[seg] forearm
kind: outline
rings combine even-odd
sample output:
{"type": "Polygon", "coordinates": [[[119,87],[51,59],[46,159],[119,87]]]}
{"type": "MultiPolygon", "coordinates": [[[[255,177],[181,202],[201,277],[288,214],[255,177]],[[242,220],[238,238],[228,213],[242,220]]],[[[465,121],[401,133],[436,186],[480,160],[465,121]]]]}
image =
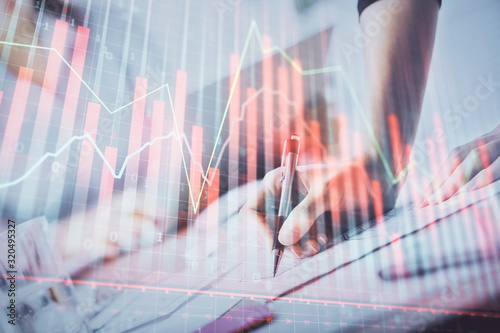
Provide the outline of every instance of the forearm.
{"type": "Polygon", "coordinates": [[[409,161],[409,150],[405,148],[412,145],[416,134],[432,55],[439,6],[436,0],[401,1],[395,0],[380,0],[364,10],[360,18],[360,23],[363,31],[370,39],[365,48],[366,96],[366,110],[371,116],[369,120],[371,127],[368,131],[367,151],[372,164],[373,177],[381,182],[385,200],[394,201],[399,188],[396,184],[405,177],[398,177],[404,173],[409,161]]]}

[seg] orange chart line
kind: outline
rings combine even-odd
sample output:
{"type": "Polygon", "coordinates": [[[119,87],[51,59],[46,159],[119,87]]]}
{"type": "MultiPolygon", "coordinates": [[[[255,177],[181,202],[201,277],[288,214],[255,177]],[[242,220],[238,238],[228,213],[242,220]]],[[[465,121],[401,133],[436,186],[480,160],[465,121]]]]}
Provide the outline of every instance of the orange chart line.
{"type": "Polygon", "coordinates": [[[118,288],[116,289],[120,290],[125,288],[139,290],[143,292],[150,291],[177,292],[186,293],[189,295],[198,294],[207,295],[212,298],[215,295],[219,296],[236,297],[267,300],[271,302],[278,300],[293,302],[315,303],[315,304],[348,306],[367,307],[373,309],[378,309],[411,311],[450,314],[476,316],[496,318],[500,318],[500,313],[481,311],[476,311],[436,308],[412,306],[408,306],[385,304],[377,304],[361,302],[328,300],[320,299],[282,296],[282,297],[257,294],[252,294],[237,292],[233,292],[195,289],[157,286],[136,284],[129,284],[99,281],[93,281],[74,279],[69,279],[46,277],[33,277],[23,277],[24,279],[36,281],[39,283],[47,282],[52,283],[63,283],[67,285],[72,282],[74,284],[91,286],[93,289],[97,286],[118,288]]]}

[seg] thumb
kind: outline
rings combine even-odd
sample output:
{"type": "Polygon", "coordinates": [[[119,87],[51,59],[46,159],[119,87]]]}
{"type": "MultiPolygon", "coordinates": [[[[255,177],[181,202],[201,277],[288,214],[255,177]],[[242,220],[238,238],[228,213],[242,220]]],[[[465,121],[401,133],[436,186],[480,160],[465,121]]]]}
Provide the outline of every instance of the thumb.
{"type": "Polygon", "coordinates": [[[318,217],[326,211],[326,210],[321,190],[317,193],[310,191],[306,196],[291,212],[281,228],[278,239],[284,245],[292,245],[296,243],[307,233],[318,217]]]}

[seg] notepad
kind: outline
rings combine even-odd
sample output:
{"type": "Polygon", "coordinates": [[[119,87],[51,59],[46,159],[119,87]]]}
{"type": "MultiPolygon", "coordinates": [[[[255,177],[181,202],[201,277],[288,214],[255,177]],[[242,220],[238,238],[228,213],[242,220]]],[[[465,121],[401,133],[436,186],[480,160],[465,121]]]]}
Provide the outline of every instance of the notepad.
{"type": "MultiPolygon", "coordinates": [[[[270,277],[272,268],[269,264],[260,266],[263,270],[251,271],[247,269],[240,278],[239,284],[228,280],[229,285],[236,290],[243,288],[247,290],[262,290],[265,294],[277,296],[287,292],[295,287],[319,276],[326,274],[339,267],[353,261],[382,247],[390,244],[397,239],[418,231],[437,221],[479,202],[497,196],[500,192],[500,180],[484,188],[471,192],[460,192],[443,204],[418,208],[412,204],[408,204],[393,210],[380,221],[370,221],[345,235],[340,243],[314,256],[303,259],[283,258],[279,271],[275,278],[270,277]]],[[[264,258],[272,256],[261,248],[258,257],[264,258]]],[[[237,216],[233,218],[229,223],[237,223],[237,216]]],[[[229,240],[232,235],[228,235],[229,240]]]]}
{"type": "MultiPolygon", "coordinates": [[[[130,292],[126,306],[120,309],[124,314],[114,318],[105,327],[123,330],[138,327],[148,328],[148,323],[168,327],[182,324],[182,318],[179,314],[188,307],[188,303],[202,303],[210,298],[210,290],[215,293],[223,291],[228,296],[225,302],[219,301],[217,319],[242,299],[254,298],[255,303],[264,304],[278,296],[283,296],[296,288],[375,251],[401,237],[418,231],[443,218],[451,215],[471,205],[490,198],[497,200],[500,189],[500,181],[471,193],[459,193],[442,205],[417,208],[410,204],[395,209],[378,222],[370,221],[344,236],[338,244],[314,256],[303,259],[284,257],[276,277],[271,278],[272,264],[272,255],[266,249],[247,244],[247,251],[255,251],[255,258],[263,258],[263,262],[252,263],[228,260],[223,267],[211,275],[199,275],[193,283],[191,294],[169,294],[158,296],[165,301],[161,316],[156,313],[144,314],[126,317],[126,313],[134,313],[134,309],[157,296],[130,292]],[[238,297],[229,297],[233,291],[238,297]]],[[[213,261],[220,255],[230,255],[216,242],[199,239],[185,254],[186,260],[213,261]],[[204,253],[204,258],[199,257],[199,253],[204,253]]],[[[237,243],[238,235],[231,232],[238,229],[233,226],[238,223],[238,216],[234,213],[227,222],[228,229],[226,241],[237,243]]],[[[176,285],[182,277],[182,272],[178,272],[175,276],[161,282],[167,285],[176,285]]],[[[198,318],[190,324],[194,327],[206,327],[202,318],[198,318]]],[[[199,220],[207,218],[202,216],[199,220]]]]}

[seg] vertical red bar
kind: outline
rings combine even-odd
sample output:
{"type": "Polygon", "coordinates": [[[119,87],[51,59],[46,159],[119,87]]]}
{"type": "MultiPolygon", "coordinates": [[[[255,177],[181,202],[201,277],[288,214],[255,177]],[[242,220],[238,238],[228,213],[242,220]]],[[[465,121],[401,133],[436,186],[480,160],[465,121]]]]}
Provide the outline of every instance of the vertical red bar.
{"type": "MultiPolygon", "coordinates": [[[[340,189],[340,186],[343,186],[338,179],[332,179],[331,188],[335,189],[332,191],[330,191],[328,199],[329,199],[329,205],[332,209],[331,213],[332,215],[332,223],[331,230],[334,234],[332,235],[329,230],[327,236],[330,239],[334,239],[340,237],[341,233],[340,212],[337,208],[336,210],[335,207],[339,207],[342,201],[342,197],[338,194],[342,192],[335,190],[340,189]]],[[[331,162],[334,166],[336,162],[336,157],[333,157],[331,162]]]]}
{"type": "Polygon", "coordinates": [[[212,216],[217,216],[218,214],[218,209],[212,208],[217,205],[216,202],[218,200],[219,196],[219,170],[214,168],[210,168],[209,171],[209,178],[210,182],[208,186],[207,207],[211,212],[212,213],[207,215],[212,216]]]}
{"type": "MultiPolygon", "coordinates": [[[[99,240],[105,240],[109,239],[108,230],[111,213],[111,207],[112,197],[115,175],[117,155],[117,148],[111,147],[105,147],[105,161],[102,168],[100,187],[96,219],[98,223],[95,224],[94,239],[99,240]],[[108,162],[109,166],[105,163],[108,162]]],[[[104,241],[102,245],[106,247],[107,241],[104,241]]],[[[108,249],[104,248],[104,253],[106,253],[108,249]]]]}
{"type": "MultiPolygon", "coordinates": [[[[60,20],[56,20],[53,37],[52,36],[51,47],[43,83],[43,88],[53,92],[55,90],[56,86],[59,76],[59,71],[62,60],[60,56],[64,54],[64,50],[67,31],[68,23],[60,20]]],[[[46,96],[50,98],[50,94],[46,96]]]]}
{"type": "Polygon", "coordinates": [[[230,140],[229,145],[229,171],[228,180],[229,190],[238,186],[239,170],[238,166],[239,160],[239,137],[240,133],[239,129],[240,125],[239,119],[240,115],[240,82],[238,70],[238,67],[240,59],[238,55],[232,54],[230,60],[230,85],[232,96],[229,111],[230,140]]]}
{"type": "MultiPolygon", "coordinates": [[[[187,80],[187,73],[182,71],[177,71],[174,107],[174,124],[176,132],[176,139],[172,140],[169,162],[169,171],[167,200],[167,225],[175,230],[174,226],[177,227],[180,220],[178,219],[179,209],[179,197],[180,183],[182,168],[182,158],[180,144],[181,146],[183,141],[185,111],[187,80]]],[[[176,257],[175,267],[175,271],[183,270],[185,267],[185,262],[181,256],[176,257]]],[[[176,253],[185,253],[185,244],[182,242],[177,242],[171,245],[176,247],[176,253]]]]}
{"type": "Polygon", "coordinates": [[[52,108],[55,95],[55,91],[62,61],[61,56],[64,52],[64,45],[67,31],[68,23],[56,19],[56,22],[52,39],[50,52],[43,82],[39,105],[35,122],[35,126],[33,136],[33,141],[40,141],[44,143],[46,136],[52,112],[52,108]]]}
{"type": "Polygon", "coordinates": [[[192,132],[192,136],[191,151],[192,152],[190,170],[190,185],[192,196],[190,199],[191,205],[190,209],[198,205],[198,199],[200,195],[201,180],[202,170],[201,172],[202,155],[203,133],[203,128],[199,126],[193,126],[192,132]]]}
{"type": "Polygon", "coordinates": [[[167,206],[167,212],[168,224],[177,224],[177,214],[179,206],[179,196],[180,180],[182,168],[182,158],[180,145],[182,145],[182,136],[184,132],[184,123],[187,79],[187,73],[182,71],[177,71],[174,107],[174,130],[176,135],[175,139],[171,141],[171,147],[169,159],[169,166],[168,191],[167,195],[168,199],[167,206]]]}
{"type": "MultiPolygon", "coordinates": [[[[201,177],[203,172],[201,167],[202,159],[203,131],[203,127],[197,126],[192,127],[191,155],[190,174],[190,186],[193,197],[189,199],[195,201],[189,208],[191,212],[195,213],[193,209],[194,206],[199,207],[201,198],[200,194],[201,186],[201,177]]],[[[206,228],[198,226],[191,228],[195,231],[198,227],[198,233],[194,232],[193,236],[192,240],[198,244],[206,240],[206,228]]],[[[199,257],[206,257],[206,248],[203,246],[198,246],[198,253],[199,257]]],[[[207,269],[205,267],[201,269],[207,269]]]]}
{"type": "MultiPolygon", "coordinates": [[[[295,105],[294,114],[294,132],[302,138],[304,137],[304,127],[305,123],[304,110],[304,98],[303,77],[302,73],[301,73],[293,67],[292,72],[292,86],[293,100],[295,105]]],[[[302,69],[302,65],[300,61],[294,58],[295,65],[302,69]]]]}
{"type": "MultiPolygon", "coordinates": [[[[479,156],[482,166],[483,169],[487,169],[490,165],[490,160],[495,160],[498,156],[491,156],[491,159],[490,158],[487,147],[486,146],[486,142],[483,140],[478,140],[478,146],[479,156]]],[[[489,184],[493,182],[493,177],[492,179],[491,175],[486,175],[489,184]]]]}
{"type": "MultiPolygon", "coordinates": [[[[210,182],[207,187],[207,216],[209,217],[206,222],[207,226],[207,232],[210,232],[210,237],[206,237],[207,242],[206,247],[206,253],[211,250],[215,248],[223,248],[218,244],[219,238],[219,234],[218,213],[219,207],[218,203],[219,193],[219,170],[214,168],[209,168],[209,172],[208,174],[210,182]]],[[[217,257],[214,263],[206,265],[206,274],[214,274],[217,270],[217,261],[220,259],[217,257]]]]}
{"type": "Polygon", "coordinates": [[[321,161],[322,151],[321,146],[322,148],[321,141],[321,132],[320,123],[314,120],[310,120],[309,124],[310,134],[310,138],[306,154],[307,159],[307,163],[317,163],[321,161]]]}
{"type": "MultiPolygon", "coordinates": [[[[93,161],[95,152],[95,148],[89,140],[84,139],[81,145],[74,194],[72,202],[72,216],[68,230],[68,235],[66,243],[67,251],[74,247],[74,244],[79,244],[82,240],[84,220],[84,214],[77,214],[87,208],[86,207],[93,161]]],[[[100,111],[100,105],[95,103],[89,102],[84,127],[84,134],[88,134],[95,143],[100,111]]]]}
{"type": "MultiPolygon", "coordinates": [[[[443,248],[444,242],[448,241],[448,235],[442,233],[436,228],[429,228],[430,237],[428,237],[427,248],[432,249],[439,249],[443,248]]],[[[424,210],[419,215],[425,217],[417,219],[417,223],[423,223],[427,221],[436,221],[436,217],[435,210],[440,209],[432,206],[424,210]]],[[[440,167],[440,162],[437,161],[439,153],[437,148],[429,152],[429,161],[432,174],[436,174],[440,167]]],[[[440,274],[432,276],[432,282],[429,276],[429,282],[435,285],[445,282],[446,277],[440,274]]],[[[472,216],[469,210],[466,210],[462,213],[464,221],[466,221],[474,223],[474,220],[468,219],[472,216]]],[[[470,234],[474,234],[476,226],[470,223],[465,224],[471,230],[470,234]]],[[[421,184],[429,183],[430,179],[422,178],[421,184]]],[[[470,290],[473,294],[474,292],[478,293],[478,290],[470,290]]],[[[462,200],[461,204],[463,204],[462,200]]]]}
{"type": "MultiPolygon", "coordinates": [[[[497,235],[497,221],[493,216],[497,207],[491,209],[479,208],[474,204],[472,208],[474,216],[474,220],[477,221],[478,226],[477,231],[480,237],[476,237],[481,245],[481,251],[483,251],[483,255],[487,255],[495,251],[494,244],[497,244],[495,235],[497,235]]],[[[490,174],[485,171],[490,165],[490,161],[494,160],[498,157],[495,155],[490,159],[489,153],[485,141],[481,139],[477,143],[477,148],[479,155],[478,157],[483,169],[482,176],[486,178],[486,183],[491,184],[494,180],[491,174],[490,174]]],[[[484,191],[478,191],[470,195],[478,196],[482,200],[486,200],[489,194],[484,191]]],[[[472,180],[469,178],[463,178],[467,181],[472,180]]],[[[481,175],[476,176],[481,178],[481,175]]]]}
{"type": "MultiPolygon", "coordinates": [[[[420,187],[422,182],[418,179],[418,175],[415,169],[411,168],[413,169],[409,172],[407,180],[409,188],[408,194],[409,198],[407,200],[408,202],[412,202],[418,205],[422,200],[422,196],[423,188],[420,187]]],[[[411,217],[412,221],[400,221],[404,223],[408,222],[421,221],[427,221],[427,215],[422,213],[422,210],[415,210],[415,216],[411,217]]],[[[422,286],[416,279],[409,288],[409,290],[414,290],[417,294],[422,286]]],[[[406,145],[405,148],[406,152],[406,156],[410,156],[412,149],[411,145],[406,145]]]]}
{"type": "MultiPolygon", "coordinates": [[[[273,102],[273,96],[272,92],[273,88],[273,56],[271,53],[264,56],[262,64],[263,89],[265,89],[263,96],[263,108],[264,130],[265,167],[267,171],[273,169],[274,149],[274,142],[273,138],[274,132],[274,126],[273,121],[274,117],[273,102]]],[[[263,42],[264,50],[269,50],[272,44],[272,40],[269,36],[263,35],[263,42]]]]}
{"type": "Polygon", "coordinates": [[[111,147],[105,147],[105,158],[101,175],[100,189],[99,193],[98,206],[102,208],[108,208],[110,207],[115,175],[117,155],[117,148],[111,147]]]}
{"type": "MultiPolygon", "coordinates": [[[[89,29],[81,26],[78,28],[71,65],[75,72],[71,71],[69,75],[68,84],[65,96],[63,111],[61,117],[61,122],[58,128],[58,135],[57,139],[56,150],[60,149],[60,147],[68,142],[71,138],[73,134],[75,119],[79,98],[79,94],[82,81],[81,80],[83,73],[89,35],[89,29]]],[[[47,197],[53,202],[59,202],[62,198],[64,186],[51,186],[47,197]]],[[[69,161],[70,149],[66,149],[54,159],[54,162],[65,166],[70,165],[71,161],[69,161]]],[[[64,176],[63,172],[60,176],[64,176]]]]}
{"type": "MultiPolygon", "coordinates": [[[[46,67],[36,115],[35,122],[28,153],[31,156],[36,156],[44,154],[48,131],[52,114],[56,88],[62,61],[61,56],[64,52],[64,44],[66,37],[68,23],[56,19],[51,45],[51,48],[46,67]]],[[[35,207],[35,197],[32,193],[37,193],[39,198],[50,200],[49,195],[53,184],[48,177],[41,177],[42,168],[38,168],[32,175],[32,179],[36,179],[36,182],[26,182],[22,185],[21,196],[26,196],[29,200],[24,204],[29,207],[35,207]]]]}
{"type": "MultiPolygon", "coordinates": [[[[0,160],[4,162],[10,160],[9,155],[15,151],[22,125],[24,117],[28,95],[33,73],[33,70],[24,67],[20,67],[8,118],[7,121],[5,131],[2,142],[0,156],[0,160]]],[[[10,168],[6,169],[5,164],[3,167],[5,171],[10,172],[10,168]]]]}
{"type": "Polygon", "coordinates": [[[364,179],[368,178],[368,174],[365,168],[365,161],[363,153],[363,145],[362,138],[360,133],[355,132],[353,135],[354,139],[354,146],[356,159],[362,167],[360,174],[356,175],[356,187],[357,197],[362,214],[363,220],[368,221],[369,217],[369,200],[368,193],[364,179]]]}
{"type": "MultiPolygon", "coordinates": [[[[128,153],[129,155],[137,151],[141,147],[145,105],[145,98],[139,99],[140,98],[147,94],[147,79],[139,77],[136,77],[136,83],[134,97],[135,102],[133,103],[133,107],[131,124],[129,140],[129,144],[128,153]]],[[[129,159],[127,166],[127,173],[132,172],[137,172],[138,170],[139,155],[136,155],[129,159]]]]}
{"type": "Polygon", "coordinates": [[[133,104],[131,124],[129,138],[128,157],[126,168],[125,189],[136,188],[137,184],[137,179],[139,168],[140,155],[138,154],[131,156],[132,154],[136,152],[141,148],[143,128],[145,104],[145,99],[139,99],[147,93],[147,79],[139,77],[137,76],[134,95],[134,100],[136,100],[133,104]]]}
{"type": "Polygon", "coordinates": [[[161,176],[160,174],[162,146],[163,140],[153,141],[162,137],[164,126],[164,122],[165,102],[154,101],[151,122],[151,126],[149,142],[153,144],[149,146],[148,162],[147,165],[147,177],[145,181],[145,194],[143,202],[139,203],[139,207],[143,207],[143,216],[141,228],[140,252],[136,262],[132,266],[142,270],[151,270],[153,266],[153,258],[150,251],[142,251],[142,247],[148,249],[151,245],[151,238],[159,239],[157,235],[152,235],[151,224],[144,222],[149,220],[156,221],[157,217],[163,216],[161,211],[158,207],[158,189],[161,176]]]}
{"type": "Polygon", "coordinates": [[[183,134],[184,130],[185,107],[186,101],[187,74],[186,72],[181,71],[177,71],[176,84],[175,99],[175,103],[174,108],[179,134],[183,134]]]}
{"type": "MultiPolygon", "coordinates": [[[[412,183],[413,179],[413,178],[409,177],[407,179],[406,177],[407,190],[400,193],[399,197],[401,197],[403,203],[412,202],[418,203],[415,200],[420,197],[418,194],[418,190],[413,186],[416,185],[412,183]]],[[[411,154],[412,150],[412,146],[410,145],[405,145],[404,148],[404,155],[408,157],[408,159],[411,154]]],[[[416,173],[414,170],[413,172],[411,166],[410,168],[409,166],[407,175],[410,175],[412,173],[416,173]]]]}
{"type": "MultiPolygon", "coordinates": [[[[498,235],[497,229],[497,225],[496,220],[493,215],[498,208],[496,205],[492,205],[492,209],[485,209],[485,218],[477,220],[483,227],[483,229],[487,231],[486,234],[490,239],[486,243],[490,245],[493,244],[497,244],[497,240],[495,235],[498,235]]],[[[485,170],[491,166],[490,161],[494,161],[498,157],[494,155],[495,156],[490,156],[486,144],[485,140],[479,140],[478,143],[479,158],[483,169],[482,174],[485,179],[487,184],[492,184],[494,181],[493,175],[485,170]]],[[[488,195],[485,191],[480,191],[476,193],[479,195],[482,200],[486,200],[488,195]]],[[[478,177],[482,177],[479,174],[478,177]]]]}
{"type": "MultiPolygon", "coordinates": [[[[77,204],[85,205],[87,199],[88,189],[92,167],[93,159],[95,151],[94,145],[88,140],[82,141],[82,145],[78,167],[78,171],[76,181],[75,194],[73,202],[73,207],[77,204]]],[[[95,143],[100,113],[100,105],[95,103],[89,102],[84,126],[84,135],[88,134],[95,143]]]]}
{"type": "MultiPolygon", "coordinates": [[[[147,169],[146,192],[146,201],[149,202],[156,203],[158,192],[158,182],[160,178],[160,167],[162,147],[162,141],[155,141],[149,148],[149,153],[147,169]]],[[[163,132],[165,106],[164,102],[154,101],[151,125],[152,124],[150,135],[150,142],[162,136],[163,132]]],[[[156,212],[155,210],[156,204],[146,204],[145,206],[147,214],[155,216],[156,212]]]]}
{"type": "MultiPolygon", "coordinates": [[[[136,76],[136,81],[134,95],[134,101],[132,108],[132,114],[129,138],[129,143],[126,164],[124,187],[128,195],[128,200],[123,200],[121,214],[120,225],[127,224],[126,220],[130,213],[136,210],[136,196],[140,158],[140,154],[131,155],[138,151],[141,147],[143,130],[145,103],[145,98],[140,98],[145,96],[147,92],[147,79],[136,76]]],[[[132,242],[133,234],[127,233],[125,227],[120,229],[119,238],[132,242]]],[[[135,230],[141,230],[143,221],[141,217],[133,220],[133,224],[132,228],[135,230]]],[[[118,174],[118,169],[116,173],[118,174]]]]}
{"type": "MultiPolygon", "coordinates": [[[[350,156],[351,148],[351,139],[349,135],[348,124],[345,114],[339,114],[339,140],[341,164],[349,160],[350,156]]],[[[353,185],[354,181],[352,172],[349,171],[345,173],[343,178],[343,182],[340,186],[344,188],[344,195],[346,199],[344,202],[344,207],[348,212],[352,212],[356,204],[353,200],[355,190],[353,185]]],[[[355,228],[354,221],[351,214],[349,217],[349,228],[355,228]]],[[[372,200],[376,200],[373,197],[372,200]]]]}
{"type": "Polygon", "coordinates": [[[257,176],[257,148],[258,144],[257,139],[258,134],[257,127],[258,118],[257,109],[257,104],[256,91],[252,88],[247,88],[247,99],[248,103],[246,106],[246,115],[247,131],[246,135],[247,145],[247,182],[255,181],[257,176]]]}
{"type": "Polygon", "coordinates": [[[403,170],[404,166],[402,146],[400,130],[399,122],[395,114],[389,114],[388,119],[390,134],[393,157],[394,169],[395,170],[394,177],[397,178],[403,170]]]}
{"type": "MultiPolygon", "coordinates": [[[[228,189],[230,190],[238,187],[239,179],[239,137],[240,133],[239,128],[240,124],[238,120],[239,116],[240,100],[240,80],[236,81],[239,59],[238,55],[231,55],[230,66],[230,84],[233,94],[230,106],[230,115],[229,115],[231,127],[229,149],[228,172],[228,189]]],[[[230,247],[228,257],[229,260],[238,260],[241,251],[233,246],[233,243],[227,243],[230,247]]],[[[242,235],[239,226],[234,224],[232,225],[228,225],[228,232],[234,232],[238,238],[242,235]]],[[[237,202],[238,201],[237,192],[236,192],[233,199],[237,202]]],[[[226,207],[230,210],[234,207],[226,207]]]]}
{"type": "Polygon", "coordinates": [[[289,105],[288,101],[290,93],[289,90],[289,74],[287,68],[279,65],[278,70],[278,89],[282,96],[280,96],[278,104],[279,106],[279,113],[278,122],[279,120],[280,143],[284,143],[286,139],[290,138],[290,122],[291,118],[289,105]]]}
{"type": "Polygon", "coordinates": [[[65,97],[64,107],[62,115],[59,133],[58,143],[57,147],[63,144],[72,136],[76,112],[78,103],[81,84],[81,78],[83,74],[84,67],[87,50],[89,35],[89,29],[79,25],[77,33],[73,55],[71,65],[77,74],[71,71],[68,81],[68,85],[65,97]]]}
{"type": "MultiPolygon", "coordinates": [[[[68,23],[56,19],[49,55],[46,66],[33,131],[31,137],[31,142],[27,153],[31,157],[44,155],[45,151],[45,146],[47,142],[47,136],[52,114],[59,73],[62,62],[61,56],[64,52],[64,45],[66,38],[68,23]]],[[[37,168],[31,177],[37,181],[23,183],[21,192],[21,196],[29,199],[23,204],[28,207],[35,207],[35,202],[37,197],[44,200],[45,204],[54,198],[49,196],[55,189],[52,187],[59,187],[50,178],[55,174],[48,174],[44,172],[46,168],[37,168]],[[33,193],[38,195],[32,195],[33,193]]],[[[45,207],[39,206],[37,214],[43,214],[45,207]]]]}
{"type": "MultiPolygon", "coordinates": [[[[383,210],[383,202],[381,185],[379,181],[373,180],[371,182],[372,198],[374,207],[375,217],[378,223],[382,222],[384,214],[383,210]]],[[[385,236],[385,231],[384,234],[385,236]]]]}

